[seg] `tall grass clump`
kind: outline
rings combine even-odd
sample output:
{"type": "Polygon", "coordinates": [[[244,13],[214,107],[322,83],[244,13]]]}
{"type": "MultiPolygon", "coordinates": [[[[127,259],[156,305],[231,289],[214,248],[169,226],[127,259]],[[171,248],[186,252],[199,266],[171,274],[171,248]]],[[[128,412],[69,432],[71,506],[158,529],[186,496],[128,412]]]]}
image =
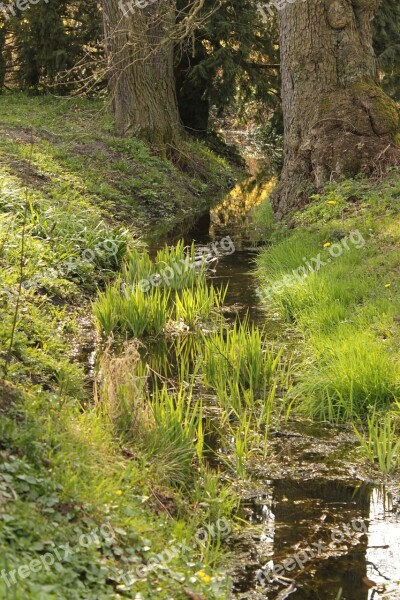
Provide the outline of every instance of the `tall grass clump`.
{"type": "Polygon", "coordinates": [[[126,444],[130,444],[139,449],[146,461],[151,463],[159,481],[176,486],[184,486],[191,477],[192,464],[195,459],[202,459],[202,451],[204,443],[202,427],[202,409],[200,400],[193,400],[193,386],[182,381],[175,390],[171,390],[166,382],[161,386],[156,384],[150,385],[149,370],[140,355],[138,341],[126,343],[120,357],[112,356],[107,349],[101,357],[99,373],[100,386],[99,397],[114,430],[116,436],[126,444]]]}
{"type": "Polygon", "coordinates": [[[127,260],[124,265],[122,271],[124,280],[126,285],[132,287],[136,285],[143,279],[151,277],[155,273],[154,265],[146,249],[141,249],[133,248],[130,253],[127,260]]]}
{"type": "Polygon", "coordinates": [[[219,331],[203,335],[203,343],[201,360],[202,380],[205,386],[214,390],[223,409],[233,409],[239,417],[245,408],[252,410],[256,404],[264,404],[269,395],[270,388],[279,385],[283,368],[281,361],[282,352],[275,353],[268,348],[265,338],[265,332],[245,321],[235,323],[230,330],[221,325],[219,331]]]}
{"type": "Polygon", "coordinates": [[[304,370],[299,383],[296,387],[296,396],[301,399],[301,406],[310,415],[320,420],[338,421],[347,421],[367,415],[370,409],[387,410],[400,392],[400,367],[389,355],[381,340],[374,339],[370,332],[355,332],[349,326],[347,334],[343,332],[334,342],[326,341],[326,348],[320,348],[312,364],[304,370]]]}
{"type": "Polygon", "coordinates": [[[99,393],[101,402],[111,423],[117,437],[127,442],[140,442],[143,438],[144,432],[154,426],[154,419],[149,405],[146,401],[147,384],[148,374],[141,361],[138,342],[134,341],[125,344],[123,352],[118,356],[113,356],[107,348],[100,358],[99,372],[100,388],[99,393]]]}
{"type": "Polygon", "coordinates": [[[366,431],[359,431],[354,425],[354,430],[359,440],[362,452],[371,463],[378,463],[380,469],[382,473],[387,474],[394,470],[399,465],[400,459],[400,441],[398,424],[390,413],[383,416],[377,414],[375,410],[367,419],[367,426],[366,431]]]}
{"type": "MultiPolygon", "coordinates": [[[[391,352],[396,346],[392,341],[398,304],[392,285],[393,273],[397,270],[399,255],[397,246],[391,247],[383,263],[380,227],[386,237],[386,225],[384,221],[367,228],[365,224],[351,219],[334,221],[345,208],[342,196],[338,199],[332,197],[333,188],[329,188],[326,196],[317,198],[318,210],[314,211],[312,203],[306,210],[313,227],[298,229],[276,245],[264,252],[258,260],[258,274],[261,284],[259,290],[267,309],[277,310],[301,332],[304,342],[297,384],[293,392],[295,400],[291,406],[300,408],[315,419],[342,422],[366,417],[372,409],[384,411],[389,409],[400,392],[400,363],[391,352]]],[[[298,217],[304,220],[304,213],[298,217]]]]}
{"type": "Polygon", "coordinates": [[[148,250],[144,249],[141,250],[133,249],[123,270],[124,279],[129,286],[134,286],[139,285],[148,287],[147,282],[158,287],[176,290],[180,290],[184,288],[190,288],[203,281],[205,274],[205,264],[201,257],[197,257],[194,243],[190,246],[185,246],[183,240],[179,240],[174,247],[166,245],[157,251],[154,261],[151,260],[148,250]]]}
{"type": "Polygon", "coordinates": [[[189,288],[185,288],[175,294],[175,320],[183,323],[192,328],[201,321],[208,319],[214,313],[223,305],[227,291],[227,287],[217,289],[212,284],[208,285],[204,278],[200,283],[189,288]]]}
{"type": "Polygon", "coordinates": [[[154,288],[148,293],[141,291],[139,287],[129,288],[123,287],[118,283],[107,287],[105,291],[98,294],[98,298],[93,304],[93,312],[97,326],[107,337],[113,333],[127,334],[131,337],[139,337],[149,335],[158,335],[162,333],[168,319],[168,310],[169,292],[154,288]]]}
{"type": "Polygon", "coordinates": [[[205,279],[205,263],[201,256],[196,256],[196,250],[194,242],[189,246],[185,246],[183,240],[179,240],[175,246],[165,246],[157,252],[155,260],[155,269],[157,273],[165,272],[168,279],[168,286],[175,290],[179,290],[192,287],[202,283],[205,279]]]}
{"type": "Polygon", "coordinates": [[[93,305],[93,311],[98,329],[107,337],[113,334],[121,334],[129,337],[158,336],[165,331],[168,323],[174,327],[175,321],[193,329],[202,321],[215,317],[224,302],[227,288],[218,289],[207,283],[204,261],[196,259],[194,244],[188,248],[180,241],[174,248],[165,247],[158,252],[154,264],[146,250],[141,252],[136,248],[131,251],[129,259],[125,265],[120,280],[99,293],[93,305]]]}
{"type": "Polygon", "coordinates": [[[201,459],[203,442],[202,419],[202,409],[200,401],[193,401],[192,389],[188,390],[185,384],[181,385],[175,392],[168,389],[167,383],[161,388],[155,387],[151,400],[151,409],[154,421],[154,426],[146,432],[143,448],[145,453],[155,466],[159,477],[169,484],[177,486],[185,486],[191,479],[193,463],[196,457],[201,459]]]}

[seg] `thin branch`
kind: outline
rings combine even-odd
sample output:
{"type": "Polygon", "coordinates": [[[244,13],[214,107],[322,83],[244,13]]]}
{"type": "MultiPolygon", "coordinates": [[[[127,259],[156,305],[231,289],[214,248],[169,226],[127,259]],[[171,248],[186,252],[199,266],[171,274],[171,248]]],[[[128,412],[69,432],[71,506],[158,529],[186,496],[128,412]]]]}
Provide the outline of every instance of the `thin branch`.
{"type": "MultiPolygon", "coordinates": [[[[8,351],[4,363],[4,377],[6,377],[9,369],[14,342],[21,300],[23,279],[24,277],[25,252],[26,228],[29,202],[28,187],[28,183],[25,184],[25,201],[23,218],[21,240],[21,248],[19,268],[19,280],[17,296],[9,345],[8,351]]],[[[33,132],[31,128],[31,142],[30,155],[28,164],[30,169],[32,163],[33,149],[33,132]]]]}

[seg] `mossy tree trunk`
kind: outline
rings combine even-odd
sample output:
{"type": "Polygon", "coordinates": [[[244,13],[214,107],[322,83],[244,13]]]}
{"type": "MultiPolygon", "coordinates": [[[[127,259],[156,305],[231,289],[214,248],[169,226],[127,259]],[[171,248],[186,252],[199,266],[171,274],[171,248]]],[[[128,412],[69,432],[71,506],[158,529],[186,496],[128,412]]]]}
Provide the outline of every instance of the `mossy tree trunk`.
{"type": "Polygon", "coordinates": [[[399,115],[396,105],[379,87],[372,44],[372,21],[380,0],[296,0],[293,4],[286,3],[280,14],[280,34],[283,108],[285,133],[285,161],[280,183],[273,196],[273,207],[278,218],[306,203],[310,189],[318,189],[327,181],[341,177],[352,177],[361,172],[372,172],[386,163],[398,160],[399,151],[396,145],[396,135],[398,142],[399,115]]]}
{"type": "Polygon", "coordinates": [[[116,0],[103,0],[104,27],[110,76],[109,83],[112,96],[117,132],[121,135],[134,134],[160,149],[178,144],[181,131],[176,95],[173,58],[173,43],[166,40],[168,30],[173,27],[175,20],[175,0],[156,0],[152,2],[132,2],[116,0]],[[142,9],[139,4],[145,5],[142,9]]]}

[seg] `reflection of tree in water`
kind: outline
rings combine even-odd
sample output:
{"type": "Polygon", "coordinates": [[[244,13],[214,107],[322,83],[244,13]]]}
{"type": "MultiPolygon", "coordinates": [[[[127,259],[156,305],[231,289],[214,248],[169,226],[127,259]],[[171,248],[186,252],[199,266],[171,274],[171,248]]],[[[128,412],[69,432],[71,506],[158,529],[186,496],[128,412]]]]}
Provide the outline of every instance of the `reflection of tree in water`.
{"type": "Polygon", "coordinates": [[[210,237],[215,238],[225,235],[230,235],[235,238],[236,249],[240,250],[248,229],[251,211],[258,205],[267,199],[275,184],[274,180],[266,184],[258,183],[255,177],[251,177],[236,186],[215,208],[210,211],[210,237]]]}
{"type": "MultiPolygon", "coordinates": [[[[351,525],[353,519],[361,519],[367,521],[369,517],[371,486],[364,485],[359,488],[336,481],[307,481],[299,482],[283,480],[275,482],[273,497],[273,511],[275,515],[274,558],[275,565],[303,550],[309,545],[317,552],[312,545],[320,540],[324,542],[324,553],[304,561],[304,568],[283,573],[286,577],[295,579],[299,588],[289,597],[295,599],[335,600],[341,587],[343,591],[341,598],[345,600],[368,600],[368,592],[366,556],[368,540],[366,535],[356,531],[351,525]],[[332,540],[332,531],[345,533],[344,541],[335,544],[332,540]]],[[[361,529],[359,520],[354,527],[361,529]]]]}

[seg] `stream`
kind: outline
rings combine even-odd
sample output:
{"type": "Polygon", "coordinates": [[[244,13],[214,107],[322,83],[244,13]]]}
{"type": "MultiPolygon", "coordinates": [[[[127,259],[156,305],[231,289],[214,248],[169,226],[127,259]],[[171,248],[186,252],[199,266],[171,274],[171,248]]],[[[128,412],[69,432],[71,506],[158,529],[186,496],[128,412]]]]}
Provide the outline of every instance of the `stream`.
{"type": "MultiPolygon", "coordinates": [[[[230,572],[234,582],[232,597],[243,600],[267,598],[273,600],[295,599],[300,600],[374,600],[383,599],[400,600],[400,501],[397,493],[390,492],[382,483],[368,481],[368,477],[359,465],[347,462],[347,454],[357,443],[348,429],[316,424],[292,418],[281,430],[271,433],[271,460],[267,455],[266,464],[260,464],[252,475],[251,491],[243,492],[238,516],[247,524],[232,538],[232,566],[230,572]]],[[[251,272],[257,252],[247,238],[249,205],[243,193],[243,206],[235,202],[234,211],[224,202],[201,219],[186,236],[185,242],[206,245],[229,235],[235,246],[235,253],[221,257],[210,277],[215,285],[230,285],[225,305],[235,308],[231,316],[248,314],[251,322],[266,328],[268,337],[296,349],[296,342],[277,316],[267,315],[260,305],[256,293],[256,281],[251,272]]]]}
{"type": "MultiPolygon", "coordinates": [[[[349,427],[315,423],[292,414],[288,420],[279,424],[274,423],[269,435],[266,459],[252,466],[245,481],[229,479],[241,499],[237,515],[240,525],[228,540],[230,563],[228,574],[233,581],[231,600],[384,600],[400,600],[400,490],[398,484],[370,470],[368,466],[353,457],[358,441],[349,427]]],[[[234,246],[234,252],[220,255],[209,272],[209,278],[216,287],[229,285],[224,310],[228,323],[248,315],[249,322],[263,329],[270,342],[286,351],[301,354],[303,341],[278,315],[268,312],[261,306],[256,293],[257,281],[252,272],[258,251],[249,234],[251,228],[250,213],[252,207],[244,187],[242,196],[236,192],[233,205],[225,200],[197,222],[184,236],[185,244],[210,245],[228,236],[234,246]]],[[[178,367],[173,345],[159,342],[147,349],[147,359],[165,365],[169,374],[175,374],[178,367]]],[[[94,362],[93,340],[89,339],[85,362],[94,362]]],[[[196,336],[188,336],[187,345],[196,353],[196,336]]],[[[222,467],[213,455],[209,463],[222,467]]],[[[152,255],[163,242],[149,249],[152,255]]],[[[213,451],[219,446],[216,438],[213,451]]],[[[222,468],[221,478],[226,479],[222,468]]]]}

